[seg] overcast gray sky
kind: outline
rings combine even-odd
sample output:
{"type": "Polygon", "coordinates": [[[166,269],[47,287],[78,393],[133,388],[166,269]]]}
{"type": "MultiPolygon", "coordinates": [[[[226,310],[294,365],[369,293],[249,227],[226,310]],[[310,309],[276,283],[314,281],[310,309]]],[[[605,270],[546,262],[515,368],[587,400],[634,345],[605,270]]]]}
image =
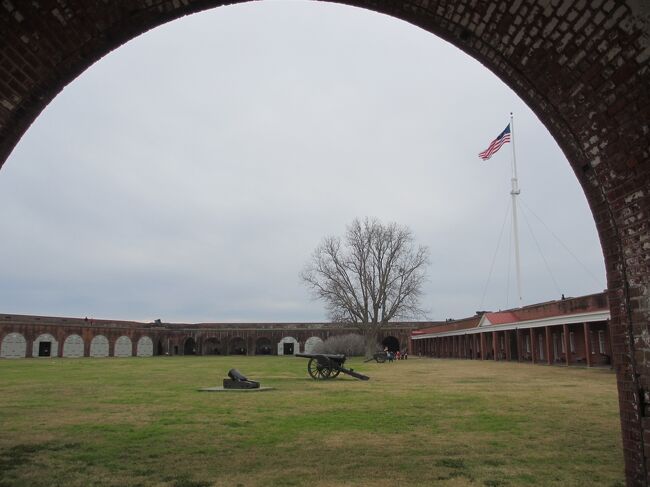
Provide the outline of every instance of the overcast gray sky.
{"type": "Polygon", "coordinates": [[[516,305],[514,266],[508,263],[510,231],[507,222],[487,291],[486,284],[509,202],[511,147],[507,145],[486,163],[476,156],[507,126],[510,111],[515,113],[515,136],[524,216],[520,220],[524,304],[601,291],[605,286],[603,258],[592,216],[572,170],[550,134],[521,100],[486,68],[451,45],[407,23],[372,12],[340,5],[305,2],[257,2],[211,10],[159,27],[106,56],[65,89],[32,125],[0,172],[0,308],[1,312],[122,319],[180,321],[325,321],[323,304],[312,300],[297,276],[324,235],[341,234],[355,217],[369,216],[410,226],[418,243],[430,246],[432,262],[422,303],[432,320],[468,316],[478,309],[502,309],[516,305]],[[588,269],[583,268],[527,208],[532,209],[588,269]]]}

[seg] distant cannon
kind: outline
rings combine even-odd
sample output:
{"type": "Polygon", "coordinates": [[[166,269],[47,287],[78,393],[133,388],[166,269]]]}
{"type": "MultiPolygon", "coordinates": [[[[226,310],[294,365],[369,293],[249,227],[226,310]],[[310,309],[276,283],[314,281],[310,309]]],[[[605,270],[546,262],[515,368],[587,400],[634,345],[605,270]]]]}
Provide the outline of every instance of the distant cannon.
{"type": "Polygon", "coordinates": [[[314,380],[326,380],[336,378],[341,372],[361,380],[369,380],[369,377],[354,371],[343,366],[346,360],[346,355],[330,354],[302,354],[298,353],[296,356],[310,359],[307,366],[308,373],[314,380]]]}
{"type": "Polygon", "coordinates": [[[378,363],[384,363],[387,359],[387,357],[388,353],[384,351],[382,351],[375,353],[372,357],[364,361],[364,363],[366,363],[374,360],[378,363]]]}
{"type": "Polygon", "coordinates": [[[256,389],[260,388],[259,382],[253,381],[247,378],[236,369],[229,369],[228,375],[230,379],[223,379],[223,389],[256,389]]]}

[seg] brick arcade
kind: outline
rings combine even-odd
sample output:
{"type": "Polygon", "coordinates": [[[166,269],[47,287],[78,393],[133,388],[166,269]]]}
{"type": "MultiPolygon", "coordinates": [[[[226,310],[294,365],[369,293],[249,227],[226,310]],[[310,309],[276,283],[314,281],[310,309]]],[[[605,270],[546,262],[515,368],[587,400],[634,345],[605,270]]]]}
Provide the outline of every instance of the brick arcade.
{"type": "MultiPolygon", "coordinates": [[[[332,336],[355,333],[356,329],[325,323],[207,323],[191,324],[154,322],[150,323],[75,318],[32,316],[5,314],[0,316],[0,358],[63,357],[119,357],[165,355],[289,355],[312,350],[314,345],[332,336]]],[[[409,347],[411,331],[418,327],[423,327],[423,323],[395,323],[378,334],[378,342],[395,350],[405,350],[409,347]]]]}
{"type": "MultiPolygon", "coordinates": [[[[605,257],[612,340],[611,353],[616,368],[627,481],[628,485],[649,485],[650,462],[650,238],[650,125],[650,2],[639,0],[454,0],[412,0],[401,2],[374,0],[348,0],[342,3],[373,10],[404,20],[445,39],[485,65],[517,93],[544,123],[567,157],[592,210],[605,257]]],[[[102,56],[145,31],[182,16],[237,1],[197,0],[137,0],[119,2],[68,0],[4,1],[0,6],[0,21],[4,41],[0,47],[0,164],[4,162],[31,123],[62,88],[102,56]]],[[[77,336],[88,333],[82,325],[77,336]]]]}

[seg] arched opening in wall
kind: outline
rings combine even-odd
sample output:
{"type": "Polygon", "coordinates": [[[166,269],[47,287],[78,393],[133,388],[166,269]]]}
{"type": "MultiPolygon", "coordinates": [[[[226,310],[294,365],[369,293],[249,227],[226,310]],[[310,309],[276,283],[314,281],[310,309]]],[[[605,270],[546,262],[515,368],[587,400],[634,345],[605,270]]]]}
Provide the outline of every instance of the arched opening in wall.
{"type": "Polygon", "coordinates": [[[33,344],[32,357],[54,357],[58,356],[58,343],[52,335],[48,334],[41,334],[34,340],[33,344]]]}
{"type": "Polygon", "coordinates": [[[196,342],[193,337],[188,337],[185,341],[183,347],[183,354],[186,355],[196,355],[197,351],[197,346],[196,342]]]}
{"type": "Polygon", "coordinates": [[[255,345],[255,355],[271,355],[273,351],[272,347],[272,343],[270,339],[266,337],[261,337],[256,340],[255,345]]]}
{"type": "MultiPolygon", "coordinates": [[[[623,260],[623,254],[627,252],[634,257],[644,253],[631,243],[649,235],[646,229],[633,228],[629,239],[621,240],[621,233],[628,230],[629,211],[638,216],[640,221],[645,221],[642,211],[646,202],[648,182],[644,174],[635,172],[647,158],[642,149],[636,149],[644,139],[644,131],[648,128],[642,123],[621,124],[619,119],[627,116],[629,122],[649,119],[643,111],[648,104],[644,102],[626,107],[613,92],[610,97],[604,97],[602,92],[581,81],[581,67],[585,61],[598,71],[616,71],[618,66],[641,77],[626,84],[621,81],[622,90],[634,98],[647,100],[647,71],[635,69],[639,63],[647,63],[641,52],[631,53],[626,50],[627,44],[634,46],[634,41],[610,39],[614,44],[612,50],[604,54],[593,48],[587,54],[579,49],[581,41],[576,44],[569,33],[567,41],[553,42],[554,28],[549,27],[549,33],[539,26],[549,26],[551,21],[563,25],[561,12],[559,23],[555,15],[546,18],[546,9],[533,9],[523,16],[519,10],[530,6],[514,6],[506,11],[495,10],[495,16],[504,17],[501,22],[486,22],[494,10],[495,3],[486,2],[482,4],[457,2],[458,7],[436,10],[437,6],[390,10],[392,14],[420,25],[443,36],[485,63],[523,95],[562,144],[563,149],[570,155],[574,169],[587,191],[594,210],[598,215],[599,226],[608,258],[608,268],[614,273],[612,281],[616,287],[611,294],[616,300],[611,306],[617,312],[615,325],[618,347],[617,354],[620,358],[619,379],[624,390],[637,390],[635,364],[626,363],[635,355],[624,350],[627,343],[634,347],[633,333],[639,332],[647,320],[641,316],[647,311],[647,304],[631,307],[630,296],[642,296],[647,282],[647,270],[640,264],[630,264],[634,259],[623,260]],[[516,35],[498,31],[499,25],[522,26],[516,35]],[[579,58],[560,63],[573,48],[579,58]],[[629,108],[629,114],[623,115],[620,110],[615,110],[616,105],[623,105],[624,110],[629,108]],[[465,16],[473,18],[469,26],[462,27],[465,16]],[[608,144],[622,137],[625,143],[608,144]],[[522,41],[521,47],[517,48],[512,44],[517,40],[522,41]],[[617,57],[614,61],[605,59],[604,55],[617,57]],[[613,205],[625,199],[626,205],[613,205]],[[591,56],[601,56],[594,63],[591,56]],[[625,131],[618,127],[631,127],[625,131]],[[539,32],[536,38],[532,31],[539,32]],[[610,112],[619,115],[610,117],[610,112]],[[512,16],[513,22],[506,22],[512,16]],[[539,50],[547,50],[546,55],[539,50]],[[455,9],[467,9],[463,12],[455,9]],[[634,208],[627,207],[631,203],[634,208]]],[[[24,97],[26,103],[18,103],[16,112],[27,113],[26,117],[43,106],[38,102],[29,102],[43,97],[43,93],[54,93],[82,67],[72,63],[68,74],[63,67],[55,66],[51,70],[62,69],[55,81],[24,97]]],[[[594,39],[603,29],[587,21],[577,26],[572,31],[580,39],[594,39]],[[583,27],[593,34],[582,34],[583,27]]],[[[104,37],[118,42],[126,39],[135,32],[132,26],[120,37],[113,34],[119,34],[119,28],[104,37]]],[[[621,14],[634,29],[635,22],[630,20],[635,11],[631,1],[620,9],[627,10],[621,14]]],[[[464,135],[477,132],[476,127],[469,127],[470,118],[479,119],[485,116],[472,112],[472,117],[466,117],[467,123],[461,130],[464,135]]],[[[631,412],[642,410],[632,394],[627,399],[621,398],[631,412]]],[[[628,451],[634,451],[638,458],[643,458],[642,440],[638,440],[628,451]]],[[[644,438],[634,427],[629,425],[635,421],[629,420],[627,438],[644,438]]],[[[115,45],[102,45],[98,52],[90,51],[89,58],[96,58],[115,45]]],[[[80,46],[72,45],[70,53],[62,53],[60,59],[72,59],[72,53],[82,52],[80,46]]],[[[378,130],[376,139],[381,142],[390,138],[381,135],[394,134],[389,130],[378,130]]],[[[395,90],[395,93],[415,94],[415,77],[414,82],[407,90],[395,90]]],[[[17,128],[10,128],[19,135],[28,123],[21,121],[17,128]]],[[[196,7],[183,7],[178,10],[178,16],[196,7]]],[[[6,96],[5,100],[22,99],[12,93],[6,96]]],[[[153,24],[143,25],[142,32],[159,22],[152,20],[153,24]]],[[[422,105],[425,99],[416,95],[414,99],[422,105]]],[[[476,98],[468,96],[467,101],[476,105],[476,98]]],[[[625,78],[625,70],[614,79],[625,78]]],[[[571,205],[559,204],[562,209],[569,209],[571,205]]],[[[464,262],[466,268],[476,268],[470,263],[464,262]]],[[[390,154],[386,147],[380,147],[384,153],[390,154]]],[[[639,377],[645,377],[645,371],[639,371],[639,377]]],[[[461,82],[466,77],[459,76],[457,81],[461,82]]],[[[339,140],[345,137],[332,137],[332,140],[339,140]]],[[[448,97],[458,102],[459,97],[448,97]]],[[[453,292],[453,283],[448,283],[453,292]]],[[[373,121],[383,118],[372,117],[373,121]]],[[[13,110],[5,104],[6,110],[13,110]]],[[[394,156],[401,155],[395,150],[394,156]]],[[[621,33],[620,38],[628,38],[621,33]]],[[[430,194],[422,190],[421,194],[430,194]]],[[[445,126],[451,125],[446,121],[445,126]]]]}
{"type": "Polygon", "coordinates": [[[277,355],[293,355],[300,352],[300,345],[297,339],[288,335],[287,337],[283,337],[277,345],[277,355]]]}
{"type": "Polygon", "coordinates": [[[233,337],[229,343],[229,355],[246,355],[247,353],[246,343],[244,339],[240,337],[233,337]]]}
{"type": "Polygon", "coordinates": [[[101,335],[96,335],[91,341],[89,353],[90,357],[109,357],[109,340],[105,336],[101,335]]]}
{"type": "Polygon", "coordinates": [[[322,346],[323,342],[323,340],[319,337],[313,336],[309,338],[305,341],[304,353],[312,353],[316,352],[319,346],[322,346]]]}
{"type": "Polygon", "coordinates": [[[26,341],[23,335],[19,333],[8,333],[2,340],[0,347],[0,358],[25,358],[27,349],[26,341]]]}
{"type": "MultiPolygon", "coordinates": [[[[386,30],[376,43],[359,39],[358,58],[341,57],[335,70],[322,65],[337,45],[319,44],[294,60],[276,57],[289,47],[281,42],[273,47],[273,63],[262,54],[266,48],[244,50],[236,56],[226,46],[242,44],[235,39],[216,38],[211,42],[192,44],[181,26],[191,24],[190,30],[220,36],[220,26],[257,16],[279,23],[275,6],[238,6],[219,9],[158,28],[104,58],[63,91],[31,129],[13,156],[12,166],[28,165],[38,172],[37,161],[48,160],[59,169],[57,177],[49,179],[51,192],[65,192],[67,181],[87,175],[81,185],[91,189],[98,207],[110,207],[114,187],[120,187],[124,196],[113,211],[147,220],[157,188],[170,192],[178,181],[184,181],[183,205],[157,201],[163,226],[150,225],[139,241],[148,242],[169,265],[176,266],[172,249],[185,245],[174,232],[163,232],[164,228],[203,228],[195,243],[202,249],[219,234],[217,256],[197,255],[192,270],[223,275],[216,288],[246,287],[255,279],[265,279],[266,302],[275,303],[273,291],[284,285],[273,278],[295,259],[296,272],[326,228],[341,229],[355,216],[374,215],[409,225],[422,244],[441,246],[438,232],[446,235],[440,254],[451,255],[462,252],[466,266],[453,259],[439,273],[455,275],[458,283],[482,282],[488,256],[473,251],[471,234],[488,234],[501,222],[501,209],[507,202],[509,189],[508,146],[501,151],[495,164],[480,166],[476,154],[507,122],[509,109],[518,115],[518,148],[522,165],[541,190],[523,184],[522,196],[545,203],[546,189],[553,184],[558,193],[579,190],[562,154],[530,109],[485,69],[427,33],[383,16],[343,6],[298,4],[286,7],[305,17],[316,9],[333,23],[314,32],[314,37],[329,38],[327,30],[338,22],[386,30]],[[237,240],[243,233],[236,225],[227,228],[221,220],[207,227],[186,215],[223,213],[222,202],[230,200],[228,221],[238,221],[238,214],[249,212],[250,201],[264,201],[264,210],[274,217],[273,227],[291,228],[291,210],[297,205],[314,214],[324,214],[317,202],[330,201],[331,215],[301,230],[310,248],[289,246],[278,236],[264,253],[253,247],[248,254],[237,240]],[[80,105],[74,90],[84,92],[86,113],[106,113],[105,121],[121,121],[101,128],[92,123],[74,123],[84,117],[56,119],[57,111],[80,105]],[[165,117],[157,112],[163,95],[176,116],[156,132],[156,145],[148,142],[149,119],[165,117]],[[253,67],[266,70],[266,63],[300,72],[288,80],[271,68],[268,82],[263,85],[237,82],[260,77],[253,67]],[[270,267],[265,277],[223,273],[234,257],[254,268],[270,267]],[[297,193],[280,177],[299,163],[307,177],[296,184],[311,191],[297,193]],[[101,157],[81,153],[69,154],[64,131],[88,142],[74,149],[94,148],[101,157]],[[29,140],[50,140],[47,159],[29,151],[29,140]],[[156,35],[164,45],[172,39],[184,43],[179,52],[155,51],[156,35]],[[378,187],[397,191],[398,203],[375,199],[373,190],[378,187]],[[247,187],[245,171],[236,173],[237,167],[250,168],[262,176],[254,189],[247,187]],[[441,228],[449,202],[460,210],[463,224],[454,219],[441,228]],[[127,170],[135,180],[152,182],[145,190],[119,182],[127,170]],[[372,58],[378,50],[387,52],[378,62],[358,70],[358,59],[372,58]],[[187,126],[207,127],[216,122],[215,137],[204,137],[201,130],[189,131],[187,126]],[[463,196],[447,183],[450,179],[467,181],[463,196]],[[355,154],[354,172],[343,178],[350,163],[338,154],[355,154]],[[283,113],[279,106],[289,107],[286,115],[269,124],[266,113],[283,113]],[[403,180],[395,186],[392,176],[398,156],[403,180]],[[339,186],[336,202],[330,196],[333,178],[339,186]],[[410,93],[406,96],[378,97],[376,89],[385,93],[410,93]],[[212,198],[204,198],[214,180],[218,187],[212,198]],[[224,154],[222,167],[210,157],[216,152],[224,154]],[[219,57],[221,70],[203,60],[219,57]],[[190,158],[182,152],[189,145],[197,150],[190,158]],[[567,174],[569,182],[555,178],[560,170],[567,174]],[[341,102],[354,92],[355,104],[341,102]],[[486,186],[495,188],[494,195],[483,195],[486,186]],[[195,61],[204,69],[204,76],[193,76],[199,67],[195,61]],[[187,178],[191,172],[202,173],[202,178],[187,178]],[[296,152],[286,158],[285,145],[296,152]],[[479,91],[488,96],[461,95],[479,91]],[[468,208],[468,201],[478,201],[477,207],[468,208]],[[325,87],[314,97],[314,86],[325,87]],[[462,109],[472,117],[458,117],[462,109]],[[119,146],[120,158],[111,156],[119,146]],[[151,157],[138,157],[146,149],[151,157]],[[436,69],[441,59],[446,69],[436,69]],[[297,95],[304,103],[292,103],[297,95]],[[221,124],[230,119],[227,131],[221,124]],[[167,129],[178,136],[165,136],[167,129]],[[264,167],[275,168],[266,175],[264,167]]],[[[433,284],[425,290],[426,300],[449,304],[440,313],[469,313],[483,290],[474,288],[461,296],[455,283],[433,284]]],[[[592,238],[599,253],[595,231],[582,223],[590,218],[585,202],[557,202],[557,210],[547,217],[592,238]]],[[[188,309],[195,293],[159,292],[152,304],[189,321],[192,317],[171,308],[188,309]]],[[[115,240],[109,253],[93,249],[90,232],[79,237],[87,251],[86,265],[111,262],[125,273],[131,272],[114,257],[121,244],[115,240]]],[[[223,297],[205,305],[205,315],[218,308],[224,320],[241,315],[241,306],[225,292],[223,297]]],[[[547,279],[538,279],[538,262],[528,282],[545,282],[527,299],[541,301],[558,294],[547,279]]],[[[98,224],[127,232],[129,221],[98,211],[98,224]]],[[[251,224],[251,241],[263,242],[272,237],[271,226],[251,224]]],[[[271,305],[260,308],[258,319],[287,319],[271,305]]],[[[63,208],[47,203],[60,219],[75,214],[74,202],[63,208]]],[[[156,272],[155,263],[146,261],[135,279],[140,282],[156,272]]],[[[322,306],[298,304],[308,317],[323,317],[322,306]]],[[[489,292],[487,306],[501,305],[489,292]]],[[[348,40],[330,39],[347,50],[348,40]]],[[[592,251],[584,239],[576,244],[592,251]]],[[[20,202],[22,196],[6,191],[20,202]]],[[[71,221],[65,225],[88,224],[71,221]]],[[[21,186],[12,180],[6,185],[21,186]]]]}
{"type": "Polygon", "coordinates": [[[63,346],[62,356],[72,358],[83,357],[84,353],[84,342],[81,336],[74,334],[68,336],[65,340],[63,346]]]}
{"type": "Polygon", "coordinates": [[[114,347],[114,357],[129,357],[133,356],[133,348],[131,339],[127,336],[120,336],[116,341],[114,347]]]}
{"type": "Polygon", "coordinates": [[[386,348],[391,352],[395,352],[400,351],[400,345],[399,341],[396,337],[392,336],[388,336],[383,339],[381,344],[382,348],[386,348]]]}
{"type": "Polygon", "coordinates": [[[136,356],[141,357],[149,357],[153,356],[153,342],[151,338],[147,336],[139,337],[136,348],[136,356]]]}
{"type": "Polygon", "coordinates": [[[222,355],[222,347],[221,343],[219,339],[214,337],[210,337],[203,341],[202,351],[203,355],[222,355]]]}

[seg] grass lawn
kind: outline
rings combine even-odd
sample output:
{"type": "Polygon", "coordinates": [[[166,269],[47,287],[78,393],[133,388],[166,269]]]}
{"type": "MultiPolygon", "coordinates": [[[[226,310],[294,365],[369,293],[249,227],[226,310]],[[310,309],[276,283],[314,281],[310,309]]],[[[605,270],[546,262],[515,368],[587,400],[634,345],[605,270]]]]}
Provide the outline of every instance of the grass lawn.
{"type": "Polygon", "coordinates": [[[564,368],[505,363],[420,359],[381,364],[350,360],[347,364],[372,377],[367,383],[343,376],[331,381],[317,382],[307,376],[307,360],[293,357],[229,357],[168,357],[121,359],[42,359],[0,360],[0,486],[160,486],[187,487],[214,486],[522,486],[624,486],[623,459],[614,372],[602,369],[564,368]],[[253,393],[197,393],[196,388],[219,385],[231,366],[275,391],[253,393]]]}

